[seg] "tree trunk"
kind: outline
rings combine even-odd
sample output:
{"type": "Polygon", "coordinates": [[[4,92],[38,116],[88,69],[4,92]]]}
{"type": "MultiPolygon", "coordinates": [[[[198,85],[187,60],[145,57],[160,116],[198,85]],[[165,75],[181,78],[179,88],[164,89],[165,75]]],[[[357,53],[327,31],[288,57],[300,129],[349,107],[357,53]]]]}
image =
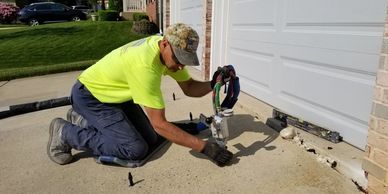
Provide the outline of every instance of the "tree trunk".
{"type": "Polygon", "coordinates": [[[101,0],[102,3],[101,8],[103,10],[107,9],[105,7],[105,0],[101,0]]]}

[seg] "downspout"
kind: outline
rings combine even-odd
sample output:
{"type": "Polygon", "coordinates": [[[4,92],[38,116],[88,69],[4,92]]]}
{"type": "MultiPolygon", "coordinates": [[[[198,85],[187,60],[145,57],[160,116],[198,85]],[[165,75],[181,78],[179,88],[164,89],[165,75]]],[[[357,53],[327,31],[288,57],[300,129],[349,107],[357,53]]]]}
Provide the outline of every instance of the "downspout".
{"type": "Polygon", "coordinates": [[[158,14],[159,32],[161,34],[163,34],[163,0],[158,0],[158,6],[157,11],[158,9],[158,14]]]}

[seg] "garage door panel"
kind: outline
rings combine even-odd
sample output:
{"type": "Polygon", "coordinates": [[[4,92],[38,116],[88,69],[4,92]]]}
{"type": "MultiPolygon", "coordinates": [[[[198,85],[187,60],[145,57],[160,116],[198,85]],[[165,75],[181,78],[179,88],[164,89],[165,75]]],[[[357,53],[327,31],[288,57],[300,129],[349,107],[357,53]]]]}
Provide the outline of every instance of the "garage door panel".
{"type": "Polygon", "coordinates": [[[384,22],[368,22],[360,23],[362,22],[357,23],[341,22],[324,23],[320,22],[309,23],[307,22],[303,23],[291,22],[286,22],[283,27],[283,32],[294,32],[318,34],[340,34],[359,35],[380,36],[381,34],[380,30],[384,22]]]}
{"type": "Polygon", "coordinates": [[[336,131],[343,135],[343,133],[349,134],[347,130],[351,130],[358,134],[367,132],[363,129],[368,126],[368,123],[359,119],[342,113],[328,107],[324,107],[320,104],[316,103],[312,101],[307,101],[291,94],[284,92],[278,96],[281,101],[279,103],[280,106],[278,107],[284,111],[288,109],[283,108],[290,108],[299,111],[296,113],[291,113],[295,116],[301,118],[319,126],[332,130],[336,131]],[[319,120],[313,119],[319,117],[319,120]]]}
{"type": "MultiPolygon", "coordinates": [[[[263,33],[268,32],[272,33],[276,31],[274,24],[270,23],[261,23],[249,24],[243,23],[245,24],[238,23],[236,23],[231,26],[231,33],[235,33],[233,34],[240,33],[263,33]]],[[[258,34],[255,36],[259,37],[258,34]]]]}
{"type": "MultiPolygon", "coordinates": [[[[229,40],[229,44],[230,44],[229,48],[232,49],[237,49],[248,53],[246,54],[251,54],[255,56],[255,55],[259,55],[263,58],[270,60],[274,57],[274,53],[275,49],[274,44],[270,43],[265,43],[253,41],[239,39],[235,40],[231,39],[233,40],[229,40]]],[[[228,57],[230,56],[226,54],[225,56],[228,57]]]]}
{"type": "MultiPolygon", "coordinates": [[[[370,54],[375,55],[380,52],[381,37],[382,33],[366,33],[362,35],[346,34],[332,34],[320,31],[318,32],[309,32],[304,30],[290,31],[285,31],[281,33],[275,33],[276,30],[270,26],[251,26],[249,29],[231,26],[229,40],[244,40],[252,42],[256,41],[258,42],[271,43],[281,45],[303,47],[307,50],[311,48],[316,48],[332,50],[336,50],[339,52],[352,52],[370,54]]],[[[383,30],[383,25],[378,29],[383,30]]]]}
{"type": "Polygon", "coordinates": [[[269,56],[251,52],[245,50],[241,50],[236,48],[230,50],[229,54],[231,64],[234,64],[234,62],[238,62],[240,64],[238,70],[239,76],[243,76],[247,79],[250,79],[261,87],[263,87],[268,90],[270,86],[269,80],[269,76],[271,73],[271,68],[273,61],[273,56],[272,58],[269,56]]]}
{"type": "Polygon", "coordinates": [[[266,0],[232,0],[219,2],[224,9],[215,9],[215,16],[220,16],[217,21],[224,21],[214,30],[223,34],[218,42],[222,42],[223,48],[212,49],[212,53],[216,52],[216,58],[226,64],[233,63],[240,77],[242,90],[288,113],[324,127],[340,132],[346,141],[362,149],[365,145],[372,100],[373,90],[380,55],[385,16],[386,0],[367,1],[363,0],[318,0],[314,1],[306,0],[285,1],[281,0],[270,1],[266,0]]]}
{"type": "Polygon", "coordinates": [[[253,1],[239,0],[241,1],[234,1],[230,4],[233,8],[230,13],[231,15],[231,23],[241,25],[246,25],[246,26],[258,24],[274,25],[275,21],[274,22],[276,11],[276,1],[259,0],[253,1]],[[249,15],[249,17],[248,18],[246,14],[240,14],[245,12],[249,12],[254,13],[256,14],[249,15]],[[267,2],[265,3],[261,3],[261,7],[256,4],[260,2],[267,2]]]}
{"type": "MultiPolygon", "coordinates": [[[[321,48],[332,49],[340,51],[357,52],[372,54],[379,53],[381,41],[381,37],[377,36],[363,35],[341,34],[314,33],[292,32],[284,32],[280,37],[278,41],[283,44],[289,45],[302,46],[316,48],[321,48]]],[[[383,25],[379,28],[383,31],[383,25]]]]}
{"type": "Polygon", "coordinates": [[[275,43],[277,35],[274,32],[276,31],[270,28],[260,29],[255,28],[255,29],[248,30],[246,29],[231,29],[229,39],[232,40],[243,40],[249,42],[256,42],[271,43],[275,43]]]}
{"type": "Polygon", "coordinates": [[[319,1],[303,0],[294,0],[292,1],[285,1],[286,5],[285,18],[286,23],[292,22],[297,23],[315,23],[319,22],[324,23],[336,23],[340,22],[345,23],[368,23],[372,22],[381,21],[381,12],[384,12],[384,9],[375,9],[378,8],[385,8],[385,0],[376,0],[372,1],[360,0],[323,0],[319,1]]]}
{"type": "Polygon", "coordinates": [[[251,78],[245,77],[244,75],[240,75],[242,76],[239,76],[240,82],[242,82],[245,84],[242,86],[244,90],[251,91],[249,94],[258,98],[259,98],[265,102],[268,102],[273,95],[273,91],[266,87],[264,87],[260,84],[257,83],[257,81],[251,78]]]}
{"type": "Polygon", "coordinates": [[[371,85],[374,82],[358,82],[361,81],[357,76],[344,76],[341,72],[328,71],[323,68],[318,68],[314,65],[288,59],[284,61],[282,69],[283,84],[281,90],[281,92],[297,97],[309,104],[313,103],[318,105],[322,108],[339,113],[353,120],[363,121],[367,123],[369,116],[372,99],[372,93],[373,91],[371,85]],[[357,104],[357,102],[371,102],[369,103],[357,104]],[[307,80],[314,80],[313,84],[307,80]],[[357,107],[357,111],[355,111],[355,103],[357,107]],[[367,91],[369,95],[365,95],[367,91]]]}
{"type": "Polygon", "coordinates": [[[378,65],[379,61],[379,57],[377,54],[357,53],[344,51],[340,51],[332,49],[312,48],[306,49],[305,47],[297,46],[292,46],[284,45],[279,47],[280,52],[283,58],[292,60],[305,62],[315,66],[315,68],[323,68],[327,71],[341,71],[342,75],[353,76],[356,82],[360,78],[360,82],[367,82],[373,85],[375,80],[376,72],[378,65]]]}
{"type": "Polygon", "coordinates": [[[366,144],[367,130],[364,129],[368,127],[366,123],[362,121],[358,121],[357,119],[350,119],[342,114],[322,108],[319,105],[315,107],[314,103],[308,104],[300,100],[296,97],[291,95],[280,95],[278,99],[279,99],[277,104],[280,109],[312,123],[331,130],[337,131],[343,136],[344,140],[362,149],[366,144]],[[292,112],[288,112],[288,110],[292,110],[292,112]]]}

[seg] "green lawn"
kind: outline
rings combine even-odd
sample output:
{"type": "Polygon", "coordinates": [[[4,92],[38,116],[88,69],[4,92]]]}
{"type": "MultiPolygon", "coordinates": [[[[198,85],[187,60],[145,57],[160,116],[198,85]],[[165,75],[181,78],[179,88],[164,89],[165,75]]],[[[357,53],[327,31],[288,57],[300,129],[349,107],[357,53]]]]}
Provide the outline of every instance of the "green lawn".
{"type": "Polygon", "coordinates": [[[132,22],[99,22],[83,21],[81,22],[71,22],[41,25],[36,27],[28,27],[24,28],[0,30],[0,80],[7,80],[20,77],[72,70],[85,68],[104,56],[112,50],[130,41],[144,37],[144,36],[132,34],[131,31],[132,22]]]}

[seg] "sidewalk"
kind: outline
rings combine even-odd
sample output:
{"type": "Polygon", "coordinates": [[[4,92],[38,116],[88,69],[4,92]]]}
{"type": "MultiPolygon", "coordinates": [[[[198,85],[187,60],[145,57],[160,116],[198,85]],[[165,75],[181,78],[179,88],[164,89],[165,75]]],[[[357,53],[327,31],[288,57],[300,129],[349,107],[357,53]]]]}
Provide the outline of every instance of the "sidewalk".
{"type": "Polygon", "coordinates": [[[6,30],[13,29],[24,28],[26,27],[3,27],[5,28],[0,28],[0,30],[6,30]]]}
{"type": "MultiPolygon", "coordinates": [[[[142,167],[133,169],[95,164],[94,159],[80,152],[73,152],[76,159],[73,163],[61,166],[50,161],[46,154],[46,145],[48,138],[48,127],[51,120],[56,117],[64,117],[69,106],[51,109],[20,115],[0,120],[0,152],[2,156],[0,160],[0,193],[296,193],[331,193],[358,193],[354,184],[347,178],[323,164],[318,163],[313,155],[300,149],[296,144],[284,140],[273,130],[267,127],[262,121],[240,106],[236,106],[230,122],[231,138],[228,142],[229,149],[236,155],[230,166],[219,168],[201,155],[187,148],[170,143],[164,147],[147,163],[142,167]],[[128,187],[128,172],[132,173],[135,183],[134,187],[128,187]]],[[[68,96],[72,85],[80,72],[70,72],[15,80],[0,83],[0,107],[61,97],[68,96]]],[[[195,119],[199,114],[212,115],[211,94],[201,98],[191,98],[184,96],[178,85],[170,78],[166,77],[163,81],[164,96],[166,104],[166,118],[171,121],[177,121],[188,120],[190,111],[195,119]],[[172,97],[173,92],[176,97],[175,102],[172,97]]],[[[205,138],[210,135],[209,131],[204,131],[199,136],[205,138]]]]}

